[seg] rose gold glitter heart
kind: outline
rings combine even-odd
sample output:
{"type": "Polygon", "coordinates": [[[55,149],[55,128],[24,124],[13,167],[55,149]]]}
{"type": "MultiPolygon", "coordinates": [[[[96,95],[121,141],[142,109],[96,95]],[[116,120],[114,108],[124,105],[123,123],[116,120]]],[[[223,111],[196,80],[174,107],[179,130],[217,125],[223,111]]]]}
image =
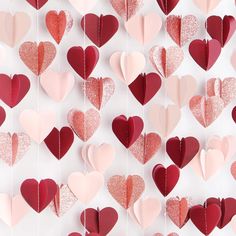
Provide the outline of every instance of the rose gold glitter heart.
{"type": "Polygon", "coordinates": [[[84,112],[73,109],[69,111],[67,119],[71,127],[76,134],[82,141],[86,141],[93,136],[93,135],[99,126],[100,122],[100,117],[99,113],[95,110],[93,109],[89,109],[85,114],[84,112]]]}
{"type": "Polygon", "coordinates": [[[115,85],[112,79],[108,78],[98,78],[98,79],[90,77],[86,82],[85,81],[82,85],[83,90],[85,90],[86,95],[92,104],[99,110],[106,104],[114,93],[115,87],[115,85]]]}
{"type": "Polygon", "coordinates": [[[236,161],[232,163],[231,168],[231,173],[235,180],[236,180],[236,161]]]}
{"type": "Polygon", "coordinates": [[[134,156],[140,163],[145,164],[154,156],[159,149],[161,145],[161,139],[159,135],[155,133],[151,133],[147,134],[141,135],[140,136],[137,140],[129,149],[134,156]]]}
{"type": "Polygon", "coordinates": [[[10,166],[12,166],[18,162],[25,154],[28,150],[30,146],[31,140],[30,142],[30,138],[27,134],[23,133],[15,133],[12,135],[9,133],[0,133],[0,158],[4,161],[10,166]]]}
{"type": "Polygon", "coordinates": [[[120,205],[126,209],[127,209],[135,203],[140,197],[145,188],[145,184],[143,179],[139,176],[137,175],[129,175],[127,179],[123,176],[116,175],[112,177],[111,177],[108,182],[108,189],[110,193],[113,197],[120,205]]]}
{"type": "Polygon", "coordinates": [[[178,47],[173,46],[166,49],[164,47],[158,46],[154,46],[150,51],[149,58],[150,56],[150,60],[153,66],[160,74],[162,76],[167,78],[168,77],[176,71],[181,64],[184,58],[184,55],[182,49],[178,47]]]}
{"type": "Polygon", "coordinates": [[[47,67],[51,64],[56,55],[56,49],[54,45],[50,42],[40,42],[38,46],[36,42],[25,42],[20,46],[19,53],[21,59],[25,64],[35,75],[39,75],[45,71],[47,67]]]}
{"type": "Polygon", "coordinates": [[[216,96],[210,97],[207,99],[203,96],[193,96],[195,97],[191,98],[189,106],[190,106],[190,109],[195,117],[202,126],[207,127],[215,121],[224,109],[224,102],[220,97],[216,96]]]}

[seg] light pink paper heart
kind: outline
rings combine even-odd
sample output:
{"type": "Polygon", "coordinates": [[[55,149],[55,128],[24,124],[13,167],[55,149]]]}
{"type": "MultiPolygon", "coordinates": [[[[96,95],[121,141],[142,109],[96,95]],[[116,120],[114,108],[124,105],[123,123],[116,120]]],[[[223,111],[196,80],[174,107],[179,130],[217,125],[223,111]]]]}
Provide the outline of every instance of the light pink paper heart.
{"type": "Polygon", "coordinates": [[[27,134],[23,133],[13,133],[13,135],[12,135],[9,133],[0,133],[0,159],[1,159],[6,162],[9,166],[12,166],[18,162],[25,154],[28,150],[30,146],[31,142],[30,138],[27,134]]]}
{"type": "Polygon", "coordinates": [[[196,79],[189,75],[187,75],[180,78],[177,76],[172,76],[168,78],[167,78],[165,86],[166,91],[167,95],[174,103],[180,107],[180,108],[184,106],[188,103],[190,99],[195,93],[197,89],[197,84],[196,79]]]}
{"type": "Polygon", "coordinates": [[[236,51],[235,49],[231,57],[231,62],[234,69],[236,72],[236,51]]]}
{"type": "Polygon", "coordinates": [[[149,56],[151,63],[156,70],[157,70],[160,75],[167,78],[168,77],[176,71],[181,64],[184,58],[184,55],[182,49],[178,47],[174,46],[170,47],[166,49],[164,47],[158,46],[154,46],[150,51],[149,56]]]}
{"type": "Polygon", "coordinates": [[[154,38],[159,32],[161,28],[162,24],[162,20],[160,16],[158,14],[154,13],[150,13],[144,16],[142,15],[137,15],[133,17],[125,23],[125,26],[126,30],[130,35],[130,36],[134,38],[142,44],[144,45],[144,44],[148,43],[154,39],[154,38]]]}
{"type": "Polygon", "coordinates": [[[45,91],[51,98],[57,102],[63,101],[66,97],[71,91],[74,85],[75,80],[73,75],[69,72],[60,73],[49,69],[49,70],[46,71],[41,75],[40,80],[41,85],[45,91]]]}
{"type": "Polygon", "coordinates": [[[86,174],[84,174],[80,172],[75,172],[71,174],[68,178],[68,185],[70,189],[73,193],[78,199],[80,201],[85,204],[88,204],[97,194],[104,184],[104,179],[103,175],[99,172],[94,171],[86,174]]]}
{"type": "Polygon", "coordinates": [[[17,45],[24,37],[26,35],[30,28],[31,22],[29,15],[24,12],[16,12],[15,15],[10,14],[12,13],[6,12],[0,12],[0,41],[1,41],[11,47],[13,47],[17,45]]]}
{"type": "Polygon", "coordinates": [[[77,11],[82,15],[84,15],[88,13],[94,8],[98,1],[99,0],[68,0],[70,3],[76,10],[77,11]]]}
{"type": "Polygon", "coordinates": [[[231,168],[231,174],[234,178],[236,181],[236,161],[232,163],[231,168]]]}
{"type": "Polygon", "coordinates": [[[219,4],[221,0],[194,0],[194,2],[199,9],[205,13],[209,13],[211,11],[219,4]]]}
{"type": "Polygon", "coordinates": [[[154,104],[149,111],[149,118],[153,126],[162,137],[167,137],[174,129],[177,125],[179,121],[181,116],[181,112],[177,105],[170,105],[165,108],[164,106],[158,104],[154,104]]]}
{"type": "Polygon", "coordinates": [[[221,98],[216,96],[207,98],[207,99],[203,96],[195,96],[191,98],[189,105],[191,111],[194,116],[202,126],[206,128],[207,127],[213,123],[218,117],[220,115],[224,108],[224,102],[221,98]]]}
{"type": "Polygon", "coordinates": [[[51,131],[55,125],[55,116],[54,112],[49,111],[45,111],[39,112],[32,110],[28,109],[23,111],[20,115],[19,120],[21,125],[25,131],[33,140],[39,144],[40,143],[46,138],[51,131]]]}

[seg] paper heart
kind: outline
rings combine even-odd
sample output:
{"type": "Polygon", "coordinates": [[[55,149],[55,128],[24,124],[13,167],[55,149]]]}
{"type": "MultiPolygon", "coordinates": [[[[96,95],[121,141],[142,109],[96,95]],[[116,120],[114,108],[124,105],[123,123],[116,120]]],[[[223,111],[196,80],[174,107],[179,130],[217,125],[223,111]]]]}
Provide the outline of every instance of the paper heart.
{"type": "Polygon", "coordinates": [[[10,166],[12,166],[22,159],[22,158],[28,150],[30,146],[31,143],[30,138],[27,134],[23,133],[13,133],[13,135],[12,135],[9,133],[5,133],[1,132],[0,135],[0,158],[10,166]]]}
{"type": "Polygon", "coordinates": [[[115,16],[111,15],[107,15],[103,16],[103,15],[98,16],[90,13],[84,16],[81,21],[81,26],[83,30],[88,37],[97,47],[101,47],[107,43],[115,34],[118,30],[119,26],[119,23],[115,16]]]}
{"type": "Polygon", "coordinates": [[[84,15],[89,12],[90,12],[92,8],[94,8],[98,1],[96,0],[69,0],[69,1],[74,8],[82,15],[84,15]]]}
{"type": "Polygon", "coordinates": [[[67,236],[83,236],[79,233],[73,232],[74,233],[71,233],[67,236]]]}
{"type": "Polygon", "coordinates": [[[167,15],[175,8],[179,1],[180,0],[156,0],[159,6],[165,15],[167,15]]]}
{"type": "Polygon", "coordinates": [[[182,49],[178,47],[174,46],[172,46],[166,49],[166,48],[159,46],[155,46],[149,51],[149,56],[151,63],[161,76],[167,78],[176,71],[181,64],[184,58],[184,55],[182,49]]]}
{"type": "Polygon", "coordinates": [[[129,53],[123,52],[115,52],[110,58],[110,64],[117,77],[126,84],[129,85],[134,81],[144,68],[146,63],[146,60],[143,54],[139,52],[133,52],[129,53]]]}
{"type": "Polygon", "coordinates": [[[232,117],[235,123],[236,123],[236,106],[235,106],[232,111],[232,117]]]}
{"type": "Polygon", "coordinates": [[[189,50],[190,54],[196,63],[203,69],[207,71],[214,65],[220,55],[221,51],[221,43],[214,39],[210,40],[202,40],[196,39],[191,42],[189,46],[189,50]]]}
{"type": "Polygon", "coordinates": [[[236,161],[232,163],[231,168],[231,173],[235,180],[236,180],[236,161]]]}
{"type": "Polygon", "coordinates": [[[231,63],[235,71],[236,69],[236,50],[235,50],[232,55],[231,58],[231,63]]]}
{"type": "Polygon", "coordinates": [[[139,117],[138,116],[130,117],[127,120],[126,116],[122,115],[120,115],[113,120],[112,124],[112,128],[113,132],[122,144],[127,148],[131,147],[133,143],[137,140],[141,133],[143,129],[144,125],[143,120],[139,117]]]}
{"type": "Polygon", "coordinates": [[[82,88],[84,91],[86,95],[92,104],[99,110],[104,107],[106,103],[110,100],[111,97],[114,93],[115,89],[115,85],[114,81],[110,78],[97,78],[90,77],[86,82],[82,84],[82,88]]]}
{"type": "Polygon", "coordinates": [[[213,16],[208,17],[206,23],[206,28],[209,35],[214,39],[218,40],[221,44],[222,48],[223,47],[226,45],[233,35],[236,29],[236,22],[234,17],[232,16],[225,15],[223,19],[219,16],[217,16],[213,15],[213,16]]]}
{"type": "Polygon", "coordinates": [[[130,18],[134,16],[141,7],[143,4],[143,0],[110,0],[112,6],[117,13],[119,15],[126,21],[130,19],[130,18]]]}
{"type": "Polygon", "coordinates": [[[128,20],[125,24],[126,31],[134,38],[143,45],[152,41],[159,32],[162,26],[162,21],[161,17],[157,14],[153,12],[143,16],[144,15],[137,15],[128,20]]]}
{"type": "Polygon", "coordinates": [[[141,176],[135,175],[130,175],[126,178],[123,176],[116,175],[109,178],[107,186],[108,186],[108,190],[112,196],[120,205],[126,209],[130,208],[140,197],[143,192],[145,188],[145,183],[141,176]]]}
{"type": "Polygon", "coordinates": [[[1,193],[0,196],[0,219],[4,222],[9,226],[14,226],[18,224],[25,216],[29,211],[29,207],[28,206],[21,195],[17,195],[13,197],[11,197],[7,194],[1,193]]]}
{"type": "Polygon", "coordinates": [[[81,222],[84,227],[91,233],[96,233],[99,235],[107,235],[113,228],[117,222],[118,218],[118,215],[115,209],[110,207],[106,207],[101,210],[98,208],[97,210],[92,208],[88,208],[83,211],[80,217],[81,222]]]}
{"type": "Polygon", "coordinates": [[[50,203],[53,199],[54,198],[57,191],[57,186],[55,182],[51,179],[47,179],[41,180],[38,184],[38,181],[34,179],[26,179],[21,185],[20,190],[23,197],[30,207],[32,207],[35,211],[39,213],[45,209],[50,203]]]}
{"type": "Polygon", "coordinates": [[[38,10],[45,5],[48,1],[49,0],[26,0],[28,3],[36,9],[38,10]]]}
{"type": "Polygon", "coordinates": [[[211,11],[219,4],[221,0],[194,0],[194,2],[200,10],[201,10],[205,13],[207,14],[211,11]]]}
{"type": "Polygon", "coordinates": [[[75,172],[71,174],[68,178],[68,185],[73,194],[77,197],[78,200],[85,204],[88,204],[97,194],[102,187],[104,183],[104,178],[102,174],[100,172],[94,171],[95,172],[90,172],[86,174],[84,174],[80,172],[75,172]]]}
{"type": "Polygon", "coordinates": [[[68,11],[60,11],[59,13],[56,11],[49,11],[46,15],[46,25],[49,32],[52,36],[58,45],[61,41],[65,33],[69,32],[71,29],[73,25],[73,19],[68,11]]]}
{"type": "Polygon", "coordinates": [[[220,115],[224,108],[224,102],[220,97],[216,96],[206,98],[203,96],[196,96],[192,97],[189,103],[189,107],[192,113],[199,123],[205,128],[212,124],[218,117],[220,115]]]}
{"type": "Polygon", "coordinates": [[[27,109],[23,111],[22,111],[20,115],[19,120],[21,125],[25,131],[33,140],[39,144],[40,143],[44,140],[53,128],[54,127],[55,119],[55,115],[54,113],[50,111],[46,111],[38,112],[33,110],[27,109]]]}
{"type": "Polygon", "coordinates": [[[62,72],[64,73],[54,71],[50,69],[48,69],[41,75],[40,79],[40,83],[44,90],[51,98],[57,102],[63,101],[71,91],[73,89],[75,81],[74,76],[69,72],[62,72]]]}
{"type": "Polygon", "coordinates": [[[83,142],[88,141],[93,135],[98,128],[100,123],[100,117],[99,113],[95,110],[94,109],[90,109],[84,113],[84,112],[77,110],[73,109],[69,111],[67,118],[68,122],[75,133],[83,142]]]}
{"type": "Polygon", "coordinates": [[[99,59],[99,52],[97,48],[93,46],[89,46],[84,50],[82,47],[78,46],[79,47],[74,47],[70,48],[67,54],[67,59],[72,68],[76,71],[75,72],[85,80],[87,80],[90,75],[93,71],[96,66],[99,59]]]}
{"type": "Polygon", "coordinates": [[[28,14],[24,12],[16,12],[13,16],[10,12],[0,12],[0,41],[1,41],[11,47],[15,47],[25,36],[29,30],[31,25],[31,20],[28,14]]]}
{"type": "Polygon", "coordinates": [[[0,108],[0,128],[4,122],[6,118],[6,113],[3,107],[1,105],[0,108]]]}
{"type": "MultiPolygon", "coordinates": [[[[170,233],[166,236],[180,236],[176,233],[170,233]]],[[[164,236],[164,235],[160,233],[156,233],[156,234],[153,235],[155,236],[164,236]]]]}
{"type": "Polygon", "coordinates": [[[59,160],[63,158],[64,156],[68,151],[73,143],[74,139],[74,135],[72,130],[68,127],[62,127],[60,131],[56,128],[54,127],[47,137],[44,140],[45,143],[47,147],[54,156],[59,160]]]}
{"type": "Polygon", "coordinates": [[[197,32],[199,28],[199,24],[197,18],[193,15],[187,15],[183,17],[181,16],[171,15],[167,17],[166,22],[166,29],[171,38],[172,38],[177,45],[181,47],[183,46],[192,39],[197,32]]]}
{"type": "Polygon", "coordinates": [[[179,180],[180,172],[177,166],[173,165],[170,165],[170,166],[166,168],[162,165],[161,164],[157,164],[153,169],[152,174],[153,179],[157,187],[163,196],[166,197],[174,188],[179,180]]]}
{"type": "Polygon", "coordinates": [[[50,42],[41,42],[38,44],[35,42],[25,42],[20,46],[19,50],[19,54],[21,59],[28,68],[37,76],[38,76],[43,73],[52,62],[54,59],[56,55],[56,49],[54,45],[50,42]]]}
{"type": "Polygon", "coordinates": [[[154,104],[149,111],[149,118],[153,126],[158,132],[163,137],[167,137],[174,129],[177,125],[179,121],[181,116],[181,112],[177,105],[168,105],[165,109],[165,107],[158,104],[154,104]]]}
{"type": "Polygon", "coordinates": [[[134,156],[140,163],[145,164],[149,161],[151,160],[151,159],[157,152],[161,146],[161,139],[159,135],[155,133],[150,133],[142,135],[143,134],[141,134],[134,144],[129,148],[129,149],[134,156]]]}
{"type": "Polygon", "coordinates": [[[132,93],[139,102],[143,105],[147,104],[155,95],[159,90],[161,87],[162,82],[160,77],[158,74],[154,73],[151,73],[147,74],[141,74],[129,85],[129,89],[130,89],[132,93]]]}

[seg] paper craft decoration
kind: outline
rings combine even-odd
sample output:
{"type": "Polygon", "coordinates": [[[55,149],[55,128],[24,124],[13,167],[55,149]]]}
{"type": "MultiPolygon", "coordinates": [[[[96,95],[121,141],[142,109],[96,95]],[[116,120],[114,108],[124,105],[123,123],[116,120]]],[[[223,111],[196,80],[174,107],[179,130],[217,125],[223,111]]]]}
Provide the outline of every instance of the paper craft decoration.
{"type": "Polygon", "coordinates": [[[165,15],[168,15],[177,5],[179,1],[180,0],[156,0],[159,6],[165,15]]]}
{"type": "Polygon", "coordinates": [[[99,0],[68,0],[70,3],[75,9],[76,10],[82,15],[88,14],[87,13],[94,8],[98,1],[99,0]]]}
{"type": "Polygon", "coordinates": [[[235,106],[232,111],[232,117],[235,123],[236,123],[236,106],[235,106]]]}
{"type": "Polygon", "coordinates": [[[0,108],[0,128],[4,122],[6,118],[6,113],[3,107],[1,105],[0,108]]]}
{"type": "Polygon", "coordinates": [[[236,181],[236,162],[233,162],[231,166],[231,171],[230,169],[231,173],[231,174],[236,181]]]}
{"type": "Polygon", "coordinates": [[[199,9],[205,13],[206,14],[207,14],[215,8],[217,7],[217,5],[222,1],[220,0],[203,0],[205,1],[201,0],[193,0],[193,1],[199,9]]]}
{"type": "Polygon", "coordinates": [[[27,2],[37,10],[38,10],[44,6],[48,1],[49,0],[26,0],[27,2]]]}

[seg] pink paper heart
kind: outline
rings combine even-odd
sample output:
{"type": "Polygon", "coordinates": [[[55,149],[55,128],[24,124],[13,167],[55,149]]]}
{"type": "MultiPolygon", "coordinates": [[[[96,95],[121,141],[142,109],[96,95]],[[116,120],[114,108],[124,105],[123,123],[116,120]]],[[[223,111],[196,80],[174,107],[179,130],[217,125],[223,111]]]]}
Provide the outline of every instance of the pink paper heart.
{"type": "Polygon", "coordinates": [[[184,58],[184,55],[182,49],[178,47],[173,46],[166,49],[163,47],[159,46],[155,46],[150,50],[149,57],[151,62],[153,66],[158,72],[160,75],[167,78],[168,77],[176,71],[181,64],[184,58]]]}
{"type": "Polygon", "coordinates": [[[74,8],[82,15],[84,15],[90,12],[92,8],[94,8],[98,1],[96,0],[69,0],[69,1],[74,8]]]}
{"type": "Polygon", "coordinates": [[[162,20],[160,16],[158,14],[154,13],[150,13],[144,16],[140,15],[136,15],[126,22],[125,21],[125,26],[126,30],[129,34],[143,45],[150,42],[159,32],[161,28],[162,24],[162,20]]]}
{"type": "Polygon", "coordinates": [[[194,0],[194,2],[200,10],[201,10],[205,13],[209,13],[211,11],[219,4],[221,0],[194,0]]]}
{"type": "Polygon", "coordinates": [[[231,168],[231,173],[235,180],[236,180],[236,161],[232,163],[231,168]]]}
{"type": "Polygon", "coordinates": [[[234,69],[236,72],[236,51],[235,49],[231,57],[231,62],[234,69]]]}

